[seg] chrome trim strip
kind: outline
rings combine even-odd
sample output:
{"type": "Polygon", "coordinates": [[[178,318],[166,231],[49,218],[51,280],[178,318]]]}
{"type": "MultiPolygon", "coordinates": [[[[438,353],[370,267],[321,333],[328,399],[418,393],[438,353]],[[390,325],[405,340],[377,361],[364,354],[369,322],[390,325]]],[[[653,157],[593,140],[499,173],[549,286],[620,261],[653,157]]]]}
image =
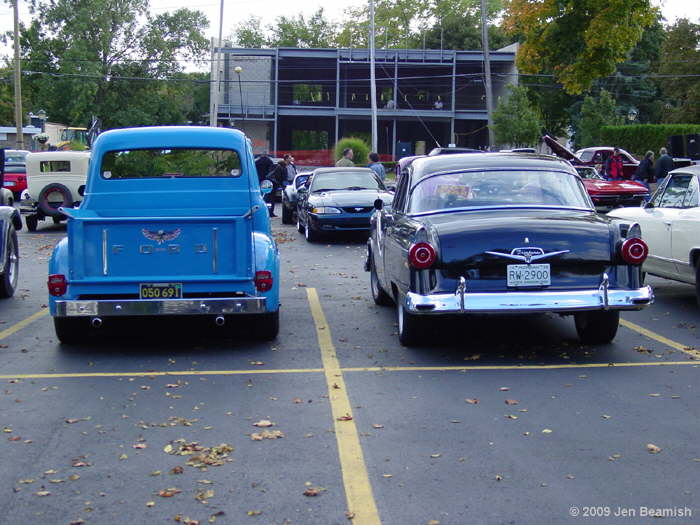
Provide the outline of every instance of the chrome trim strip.
{"type": "Polygon", "coordinates": [[[460,302],[460,313],[464,313],[465,302],[464,298],[466,290],[466,280],[462,275],[460,278],[460,284],[459,284],[456,292],[459,296],[460,302]]]}
{"type": "Polygon", "coordinates": [[[137,300],[60,300],[55,302],[57,317],[80,317],[97,316],[101,317],[120,316],[197,315],[218,315],[257,314],[267,312],[267,300],[263,297],[242,297],[238,298],[210,299],[137,300]]]}
{"type": "Polygon", "coordinates": [[[459,207],[430,210],[421,212],[407,213],[407,217],[419,217],[443,213],[453,213],[477,211],[505,209],[505,210],[516,209],[568,210],[572,211],[595,212],[595,208],[572,207],[544,205],[495,205],[493,206],[459,207]]]}
{"type": "Polygon", "coordinates": [[[424,295],[408,291],[403,302],[407,311],[421,315],[472,313],[525,313],[554,312],[571,313],[579,311],[604,309],[606,304],[608,309],[617,310],[640,310],[653,303],[654,295],[650,285],[637,289],[605,289],[602,284],[600,289],[569,291],[527,291],[492,293],[464,293],[464,304],[460,292],[461,282],[455,293],[424,295]]]}
{"type": "Polygon", "coordinates": [[[103,271],[103,275],[108,275],[108,234],[107,229],[102,229],[102,253],[103,271]]]}
{"type": "Polygon", "coordinates": [[[599,288],[599,292],[601,296],[601,300],[603,307],[606,311],[609,307],[609,277],[607,273],[603,273],[603,278],[601,284],[599,288]]]}
{"type": "Polygon", "coordinates": [[[212,230],[212,273],[218,273],[218,228],[214,227],[212,230]]]}

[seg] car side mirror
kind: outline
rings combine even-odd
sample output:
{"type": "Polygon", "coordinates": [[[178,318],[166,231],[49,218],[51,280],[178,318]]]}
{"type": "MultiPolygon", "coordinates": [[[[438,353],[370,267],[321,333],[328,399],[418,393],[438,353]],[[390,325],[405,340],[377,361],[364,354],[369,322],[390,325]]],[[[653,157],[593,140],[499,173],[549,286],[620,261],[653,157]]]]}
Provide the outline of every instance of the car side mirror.
{"type": "Polygon", "coordinates": [[[262,195],[266,195],[272,192],[273,188],[273,184],[270,180],[265,180],[260,183],[260,191],[262,195]]]}
{"type": "Polygon", "coordinates": [[[384,203],[382,199],[376,199],[374,202],[374,208],[377,210],[382,210],[384,203]]]}
{"type": "Polygon", "coordinates": [[[85,185],[80,185],[78,189],[78,193],[81,197],[84,196],[85,192],[85,185]]]}
{"type": "Polygon", "coordinates": [[[653,205],[652,201],[650,201],[643,204],[644,209],[645,208],[654,208],[654,203],[653,205]]]}

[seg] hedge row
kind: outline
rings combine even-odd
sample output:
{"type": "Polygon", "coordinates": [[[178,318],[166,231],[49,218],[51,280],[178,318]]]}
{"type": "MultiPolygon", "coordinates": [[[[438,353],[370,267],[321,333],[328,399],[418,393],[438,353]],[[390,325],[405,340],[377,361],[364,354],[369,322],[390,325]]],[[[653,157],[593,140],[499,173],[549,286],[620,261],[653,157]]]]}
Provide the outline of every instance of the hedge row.
{"type": "Polygon", "coordinates": [[[700,125],[694,124],[637,124],[639,125],[605,126],[601,128],[601,134],[603,145],[620,147],[636,155],[641,158],[648,149],[657,153],[661,147],[666,147],[669,136],[700,133],[700,125]]]}

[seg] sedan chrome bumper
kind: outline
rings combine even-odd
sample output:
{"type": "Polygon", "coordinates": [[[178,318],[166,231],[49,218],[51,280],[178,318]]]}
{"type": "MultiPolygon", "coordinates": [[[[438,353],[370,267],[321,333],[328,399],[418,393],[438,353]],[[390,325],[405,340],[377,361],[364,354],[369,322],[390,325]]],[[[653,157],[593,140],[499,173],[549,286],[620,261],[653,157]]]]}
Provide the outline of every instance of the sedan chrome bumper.
{"type": "Polygon", "coordinates": [[[462,282],[455,293],[424,295],[411,292],[406,294],[404,304],[407,311],[418,314],[503,313],[535,313],[548,312],[569,313],[588,310],[640,310],[651,304],[655,298],[650,285],[637,289],[610,289],[604,286],[591,290],[563,291],[520,291],[496,293],[469,293],[462,282]]]}
{"type": "Polygon", "coordinates": [[[93,316],[106,317],[117,316],[204,315],[260,314],[267,312],[265,297],[241,297],[239,298],[207,299],[136,300],[59,300],[55,302],[56,310],[55,317],[70,317],[93,316]]]}

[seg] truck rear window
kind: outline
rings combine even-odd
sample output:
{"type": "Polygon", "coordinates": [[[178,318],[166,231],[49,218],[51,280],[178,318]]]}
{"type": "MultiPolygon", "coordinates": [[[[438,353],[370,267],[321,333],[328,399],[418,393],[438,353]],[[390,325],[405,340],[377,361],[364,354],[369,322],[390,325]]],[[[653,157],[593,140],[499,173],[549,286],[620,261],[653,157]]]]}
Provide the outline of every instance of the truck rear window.
{"type": "Polygon", "coordinates": [[[112,151],[105,153],[102,159],[101,174],[104,179],[170,178],[175,177],[189,178],[202,177],[239,177],[241,173],[240,157],[236,151],[225,149],[156,148],[158,149],[136,149],[112,151]]]}

